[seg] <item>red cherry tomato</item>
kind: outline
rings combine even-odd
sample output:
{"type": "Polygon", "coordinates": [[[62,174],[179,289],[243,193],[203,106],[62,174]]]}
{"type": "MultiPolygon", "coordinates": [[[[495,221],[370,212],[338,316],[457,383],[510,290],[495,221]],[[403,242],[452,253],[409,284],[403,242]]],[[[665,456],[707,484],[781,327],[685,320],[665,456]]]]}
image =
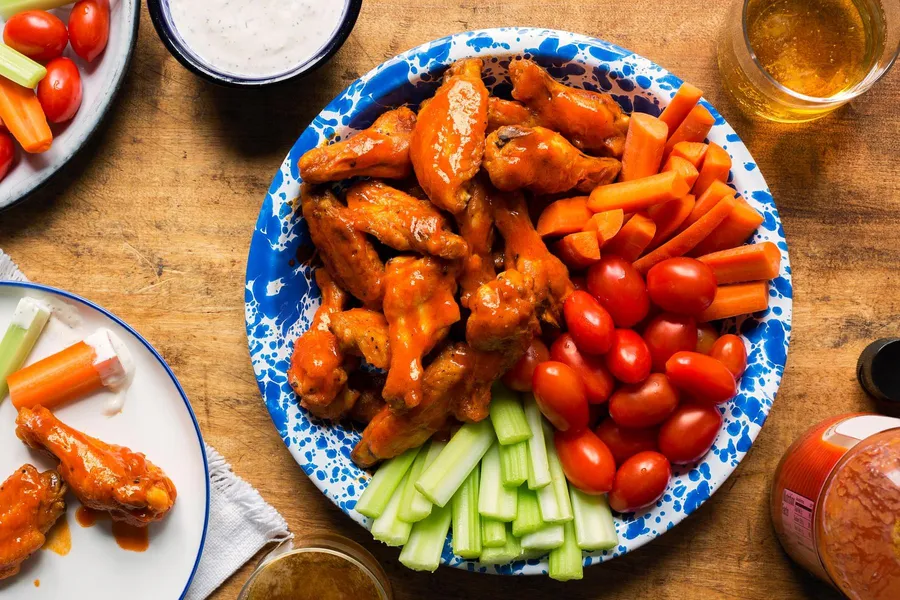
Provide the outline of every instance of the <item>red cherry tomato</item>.
{"type": "Polygon", "coordinates": [[[638,383],[646,379],[651,371],[652,361],[649,349],[642,337],[631,329],[616,329],[612,346],[605,357],[607,366],[616,379],[624,383],[638,383]]]}
{"type": "Polygon", "coordinates": [[[3,33],[3,39],[5,44],[36,61],[45,62],[61,56],[69,41],[68,32],[64,23],[59,18],[52,14],[41,10],[29,10],[14,15],[6,22],[3,33]]]}
{"type": "Polygon", "coordinates": [[[106,47],[109,35],[110,7],[108,0],[79,0],[72,8],[69,19],[68,28],[70,42],[75,53],[89,62],[93,61],[106,47]]]}
{"type": "Polygon", "coordinates": [[[736,383],[733,375],[723,363],[711,357],[695,352],[677,352],[666,362],[666,375],[674,386],[686,393],[699,402],[706,404],[721,404],[731,399],[736,394],[736,383]]]}
{"type": "Polygon", "coordinates": [[[530,392],[532,389],[532,380],[535,368],[540,363],[550,360],[550,352],[546,346],[539,338],[535,337],[520,360],[502,377],[503,383],[508,387],[513,390],[521,392],[530,392]]]}
{"type": "Polygon", "coordinates": [[[720,337],[713,346],[710,352],[710,356],[722,362],[734,376],[738,380],[745,371],[747,363],[747,353],[742,339],[734,334],[727,334],[720,337]]]}
{"type": "Polygon", "coordinates": [[[675,353],[679,351],[692,351],[696,349],[698,336],[696,323],[693,317],[671,313],[663,313],[650,321],[644,329],[643,336],[651,355],[653,371],[664,372],[666,361],[675,353]]]}
{"type": "Polygon", "coordinates": [[[709,323],[698,324],[697,346],[696,351],[702,354],[710,355],[712,348],[719,336],[718,330],[709,323]]]}
{"type": "Polygon", "coordinates": [[[667,458],[658,452],[646,451],[634,455],[623,463],[616,473],[612,489],[607,497],[610,507],[620,513],[631,512],[652,505],[663,495],[671,477],[671,467],[667,458]]]}
{"type": "Polygon", "coordinates": [[[619,426],[629,428],[645,428],[654,426],[662,422],[672,414],[678,405],[679,401],[679,394],[663,373],[653,373],[642,383],[622,386],[611,396],[609,404],[610,416],[619,426]]]}
{"type": "Polygon", "coordinates": [[[657,440],[658,432],[656,428],[622,428],[610,417],[600,422],[594,431],[597,436],[605,443],[612,453],[617,465],[623,464],[625,460],[640,452],[650,450],[657,450],[657,440]]]}
{"type": "Polygon", "coordinates": [[[610,255],[602,257],[600,261],[589,268],[587,276],[588,291],[595,296],[611,315],[616,327],[625,328],[633,327],[647,316],[650,306],[646,284],[638,271],[626,260],[617,256],[610,255]]]}
{"type": "Polygon", "coordinates": [[[534,396],[541,411],[548,420],[560,431],[580,431],[587,427],[589,420],[589,409],[583,383],[577,373],[567,365],[557,361],[547,361],[537,365],[534,372],[532,384],[534,396]]]}
{"type": "Polygon", "coordinates": [[[714,300],[717,289],[716,277],[707,265],[693,258],[679,257],[663,261],[651,268],[647,275],[647,285],[650,298],[654,303],[669,312],[696,316],[703,312],[714,300]]]}
{"type": "Polygon", "coordinates": [[[53,123],[60,123],[72,119],[80,107],[82,100],[82,85],[80,75],[77,67],[73,61],[63,56],[50,61],[47,65],[47,75],[39,82],[37,90],[37,96],[48,120],[53,123]]]}
{"type": "Polygon", "coordinates": [[[586,292],[576,290],[567,297],[564,304],[564,315],[568,329],[579,349],[583,352],[593,354],[604,354],[609,350],[613,340],[614,324],[610,315],[593,296],[586,292]]]}
{"type": "Polygon", "coordinates": [[[616,472],[614,459],[612,454],[605,444],[589,429],[578,432],[556,432],[554,436],[554,443],[564,472],[569,482],[580,490],[589,494],[601,494],[609,492],[613,487],[613,482],[616,472]]]}
{"type": "Polygon", "coordinates": [[[15,145],[10,134],[5,132],[0,132],[0,180],[4,179],[8,173],[15,159],[15,145]]]}
{"type": "Polygon", "coordinates": [[[686,464],[694,462],[701,458],[708,452],[720,430],[723,422],[723,418],[717,407],[689,404],[683,404],[663,423],[659,430],[658,442],[659,450],[674,464],[686,464]]]}
{"type": "Polygon", "coordinates": [[[603,358],[580,352],[570,334],[566,332],[554,341],[550,350],[550,357],[554,360],[565,364],[572,368],[580,377],[584,385],[588,402],[592,404],[599,404],[607,401],[615,388],[615,379],[606,366],[603,358]]]}

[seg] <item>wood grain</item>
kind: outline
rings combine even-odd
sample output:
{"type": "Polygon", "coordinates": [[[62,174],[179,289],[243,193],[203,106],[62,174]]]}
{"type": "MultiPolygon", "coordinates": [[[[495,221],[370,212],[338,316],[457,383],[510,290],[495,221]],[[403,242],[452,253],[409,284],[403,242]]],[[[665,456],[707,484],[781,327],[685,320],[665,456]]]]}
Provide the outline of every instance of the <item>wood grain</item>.
{"type": "MultiPolygon", "coordinates": [[[[269,90],[247,91],[216,88],[196,79],[167,54],[144,11],[136,55],[112,115],[83,154],[34,199],[0,215],[0,246],[36,281],[65,288],[98,302],[130,322],[162,352],[187,390],[206,438],[282,513],[298,536],[329,530],[349,536],[371,550],[385,566],[399,599],[503,598],[598,598],[715,599],[836,598],[836,594],[792,565],[774,539],[767,512],[767,495],[772,473],[783,451],[807,426],[831,414],[873,408],[854,380],[857,354],[871,339],[897,334],[900,311],[900,251],[895,242],[900,220],[900,179],[896,164],[900,151],[900,73],[896,69],[862,99],[820,121],[804,125],[778,125],[745,117],[723,96],[715,62],[715,38],[728,3],[705,3],[700,21],[693,0],[636,0],[628,5],[582,0],[366,0],[355,31],[330,64],[305,80],[269,90]],[[748,457],[719,492],[682,525],[636,553],[586,571],[585,581],[562,585],[542,578],[500,578],[441,568],[435,575],[412,574],[397,563],[397,552],[379,545],[328,502],[305,477],[284,448],[262,404],[250,366],[243,323],[244,270],[250,236],[269,181],[294,140],[323,105],[359,75],[397,53],[434,38],[460,31],[504,25],[539,26],[599,36],[650,58],[698,86],[743,137],[767,179],[783,217],[793,265],[795,292],[793,337],[784,382],[768,422],[748,457]]],[[[250,571],[249,565],[230,579],[214,598],[234,598],[250,571]]]]}

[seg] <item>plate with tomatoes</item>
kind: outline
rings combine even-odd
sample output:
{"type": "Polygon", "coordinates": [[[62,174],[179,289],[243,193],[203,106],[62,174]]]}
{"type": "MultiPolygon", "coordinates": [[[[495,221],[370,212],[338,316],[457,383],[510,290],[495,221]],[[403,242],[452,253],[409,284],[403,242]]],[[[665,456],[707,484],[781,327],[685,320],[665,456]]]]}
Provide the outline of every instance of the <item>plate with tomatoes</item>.
{"type": "Polygon", "coordinates": [[[59,171],[85,145],[109,111],[122,83],[136,43],[140,9],[139,0],[81,0],[74,2],[52,0],[40,2],[18,2],[14,8],[0,10],[0,26],[3,30],[4,58],[16,67],[0,70],[0,120],[4,121],[0,131],[0,211],[26,198],[59,171]]]}

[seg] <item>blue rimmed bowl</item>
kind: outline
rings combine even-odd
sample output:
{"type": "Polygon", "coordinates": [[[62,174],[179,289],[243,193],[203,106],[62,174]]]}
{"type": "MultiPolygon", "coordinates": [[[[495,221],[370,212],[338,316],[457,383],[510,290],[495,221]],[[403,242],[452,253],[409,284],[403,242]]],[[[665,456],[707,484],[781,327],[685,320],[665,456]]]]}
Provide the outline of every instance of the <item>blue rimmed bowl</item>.
{"type": "MultiPolygon", "coordinates": [[[[383,63],[349,86],[315,118],[298,140],[274,177],[252,237],[245,287],[246,322],[251,359],[266,406],[281,437],[296,461],[319,489],[345,513],[366,528],[371,522],[354,510],[356,502],[370,477],[348,458],[359,437],[359,429],[350,423],[330,424],[310,417],[299,405],[286,377],[294,340],[307,329],[321,298],[308,270],[297,257],[310,245],[307,228],[295,207],[301,184],[296,163],[302,154],[328,140],[344,138],[369,125],[385,108],[406,104],[414,106],[434,92],[444,68],[458,59],[475,56],[485,59],[485,81],[495,94],[507,96],[511,88],[506,71],[511,57],[529,57],[546,67],[557,79],[569,85],[608,92],[627,110],[659,115],[682,81],[647,59],[603,41],[568,32],[527,28],[504,28],[461,33],[424,44],[383,63]]],[[[763,177],[739,136],[709,104],[702,101],[717,119],[708,137],[730,152],[734,166],[730,182],[765,219],[754,240],[775,242],[782,251],[781,273],[771,287],[769,309],[762,314],[726,323],[725,328],[741,335],[749,352],[748,366],[735,399],[723,406],[724,424],[711,451],[698,463],[676,471],[663,498],[652,509],[616,518],[620,545],[613,550],[586,554],[585,565],[595,564],[636,549],[681,522],[717,490],[749,451],[771,408],[783,374],[791,330],[792,287],[786,242],[778,213],[763,177]]],[[[518,561],[507,565],[483,565],[454,556],[447,542],[443,556],[443,564],[481,572],[529,575],[547,573],[547,560],[518,561]]]]}

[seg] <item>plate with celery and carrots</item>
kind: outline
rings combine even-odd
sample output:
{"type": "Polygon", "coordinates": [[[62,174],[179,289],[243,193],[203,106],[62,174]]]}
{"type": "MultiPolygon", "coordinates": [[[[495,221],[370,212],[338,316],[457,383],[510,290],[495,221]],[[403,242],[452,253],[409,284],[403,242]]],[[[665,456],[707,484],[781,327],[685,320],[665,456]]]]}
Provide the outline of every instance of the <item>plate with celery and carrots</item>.
{"type": "Polygon", "coordinates": [[[208,471],[202,437],[189,404],[172,371],[148,342],[117,317],[84,299],[59,290],[30,283],[0,282],[0,561],[0,594],[21,597],[38,592],[49,597],[118,598],[126,588],[131,598],[183,598],[199,562],[207,525],[209,494],[208,471]]]}
{"type": "Polygon", "coordinates": [[[402,565],[431,572],[441,564],[481,572],[580,579],[584,568],[634,550],[680,523],[703,504],[736,468],[758,436],[780,385],[791,332],[791,286],[787,247],[774,201],[758,168],[740,138],[694,87],[638,55],[603,41],[567,32],[527,28],[506,28],[461,33],[425,44],[387,61],[352,84],[314,119],[278,170],[260,212],[249,255],[245,293],[249,352],[267,408],[291,455],[324,494],[379,541],[398,548],[402,565]]]}

